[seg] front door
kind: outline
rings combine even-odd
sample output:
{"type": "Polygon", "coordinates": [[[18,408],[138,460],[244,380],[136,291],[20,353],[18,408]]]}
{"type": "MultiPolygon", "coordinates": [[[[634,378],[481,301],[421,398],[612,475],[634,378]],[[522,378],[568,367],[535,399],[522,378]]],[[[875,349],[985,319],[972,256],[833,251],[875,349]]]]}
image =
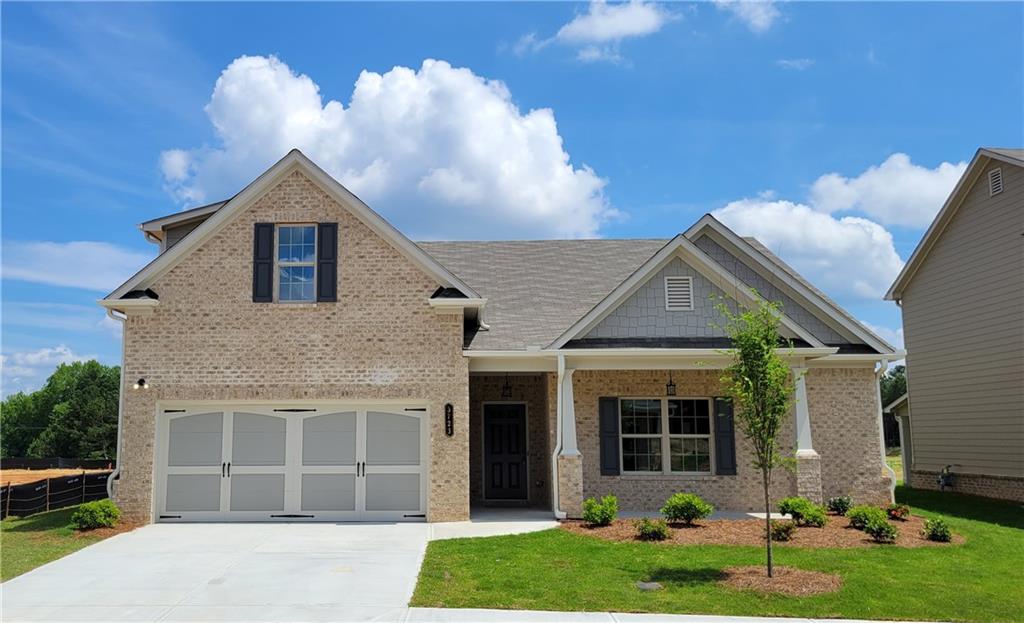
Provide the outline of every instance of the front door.
{"type": "Polygon", "coordinates": [[[526,406],[522,404],[485,404],[484,409],[484,475],[485,487],[484,496],[486,501],[526,501],[528,489],[527,456],[526,406]]]}

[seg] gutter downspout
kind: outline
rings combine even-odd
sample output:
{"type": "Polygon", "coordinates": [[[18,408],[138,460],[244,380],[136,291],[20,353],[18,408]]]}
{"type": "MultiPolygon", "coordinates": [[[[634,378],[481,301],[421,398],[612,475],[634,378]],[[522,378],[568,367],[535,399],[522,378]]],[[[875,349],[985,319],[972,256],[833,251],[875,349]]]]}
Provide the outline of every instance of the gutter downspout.
{"type": "Polygon", "coordinates": [[[889,360],[883,357],[879,362],[879,366],[875,373],[876,379],[876,397],[879,447],[881,462],[884,469],[889,475],[890,484],[889,489],[890,504],[895,502],[896,475],[894,471],[888,464],[886,460],[884,437],[883,406],[881,403],[881,390],[880,383],[881,379],[887,371],[889,360]]]}
{"type": "Polygon", "coordinates": [[[113,500],[113,481],[119,478],[121,470],[120,461],[121,455],[124,401],[125,351],[125,346],[126,330],[125,321],[127,317],[113,310],[108,309],[107,314],[109,317],[120,322],[122,331],[121,342],[121,355],[119,388],[118,419],[116,449],[115,468],[108,478],[106,483],[107,497],[113,500]]]}
{"type": "Polygon", "coordinates": [[[565,355],[559,354],[557,358],[556,422],[556,436],[555,447],[551,458],[552,466],[552,493],[553,497],[552,504],[553,513],[556,519],[561,520],[566,519],[567,513],[559,508],[558,465],[558,457],[562,450],[563,438],[562,413],[563,393],[563,380],[565,372],[565,355]]]}

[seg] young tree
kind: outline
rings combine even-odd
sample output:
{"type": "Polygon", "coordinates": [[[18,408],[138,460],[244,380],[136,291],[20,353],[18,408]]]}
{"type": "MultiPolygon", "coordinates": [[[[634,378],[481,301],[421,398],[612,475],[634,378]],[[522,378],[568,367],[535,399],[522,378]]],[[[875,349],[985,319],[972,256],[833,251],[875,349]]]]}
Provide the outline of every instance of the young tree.
{"type": "Polygon", "coordinates": [[[735,424],[751,445],[753,452],[753,466],[761,472],[762,478],[765,516],[767,567],[768,578],[773,576],[772,543],[770,536],[771,510],[770,488],[773,468],[786,463],[777,450],[779,432],[793,402],[794,391],[790,368],[779,355],[777,350],[783,342],[778,331],[779,304],[762,303],[756,308],[734,312],[722,303],[717,307],[726,320],[725,329],[732,342],[732,363],[725,369],[722,380],[727,394],[733,399],[735,424]]]}

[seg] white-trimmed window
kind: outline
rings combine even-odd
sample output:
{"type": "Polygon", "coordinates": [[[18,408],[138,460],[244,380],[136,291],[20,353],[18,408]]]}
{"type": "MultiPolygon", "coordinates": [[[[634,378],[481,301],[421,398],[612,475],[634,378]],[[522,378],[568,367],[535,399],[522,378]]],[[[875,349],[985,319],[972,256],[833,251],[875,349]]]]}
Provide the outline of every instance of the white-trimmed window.
{"type": "Polygon", "coordinates": [[[692,277],[688,276],[665,276],[664,281],[666,311],[691,311],[694,309],[693,302],[693,286],[692,277]]]}
{"type": "Polygon", "coordinates": [[[276,232],[275,275],[276,283],[275,290],[278,302],[314,302],[316,298],[315,278],[316,266],[316,225],[310,224],[277,225],[276,232]]]}
{"type": "Polygon", "coordinates": [[[621,464],[623,474],[711,474],[713,465],[712,416],[711,398],[622,398],[619,403],[621,464]]]}

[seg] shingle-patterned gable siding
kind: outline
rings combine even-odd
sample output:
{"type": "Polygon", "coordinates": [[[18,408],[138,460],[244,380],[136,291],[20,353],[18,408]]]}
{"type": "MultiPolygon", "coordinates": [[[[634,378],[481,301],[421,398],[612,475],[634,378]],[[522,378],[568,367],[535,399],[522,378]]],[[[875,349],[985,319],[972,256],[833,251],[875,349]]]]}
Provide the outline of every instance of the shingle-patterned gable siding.
{"type": "Polygon", "coordinates": [[[754,288],[767,300],[780,302],[783,308],[783,312],[825,344],[837,344],[850,342],[804,307],[788,296],[784,292],[723,247],[707,235],[701,237],[694,243],[727,270],[749,286],[754,288]]]}
{"type": "MultiPolygon", "coordinates": [[[[914,450],[914,470],[935,471],[948,464],[957,464],[956,472],[1024,477],[1024,236],[1024,169],[1005,162],[990,162],[969,190],[960,207],[927,255],[903,292],[901,303],[907,350],[908,382],[914,450]],[[1003,191],[990,197],[988,172],[995,168],[1002,168],[1003,191]]],[[[1017,496],[1024,494],[1024,486],[1018,481],[1017,496]]]]}
{"type": "Polygon", "coordinates": [[[678,258],[674,258],[590,331],[586,334],[586,338],[684,337],[722,337],[727,336],[722,329],[726,321],[714,307],[726,298],[725,293],[701,274],[678,258]],[[690,311],[667,311],[666,306],[664,281],[666,276],[688,276],[692,278],[693,290],[692,296],[694,309],[690,311]]]}

